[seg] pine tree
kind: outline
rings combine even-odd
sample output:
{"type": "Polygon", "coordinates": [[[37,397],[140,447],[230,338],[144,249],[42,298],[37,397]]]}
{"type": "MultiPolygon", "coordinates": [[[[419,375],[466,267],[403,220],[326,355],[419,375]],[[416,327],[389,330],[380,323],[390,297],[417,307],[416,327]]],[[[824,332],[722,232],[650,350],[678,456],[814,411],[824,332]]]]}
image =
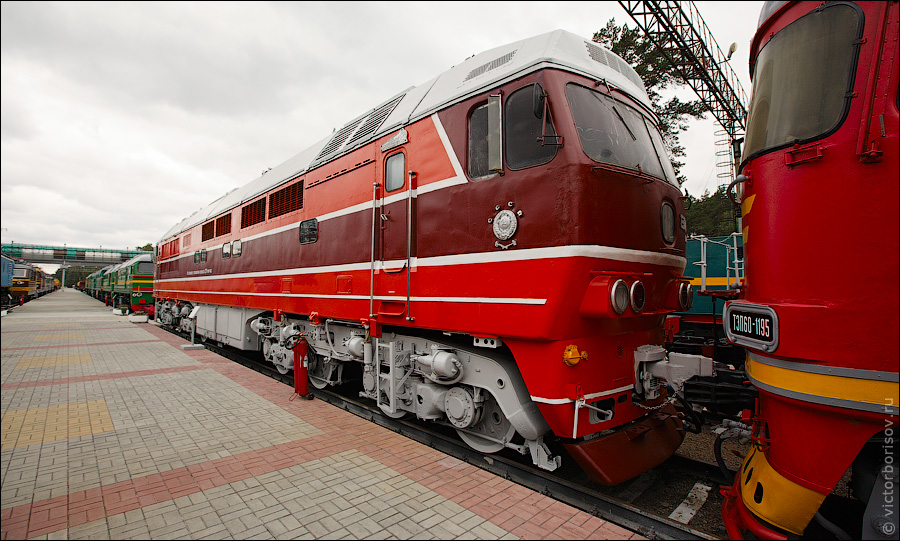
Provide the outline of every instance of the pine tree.
{"type": "Polygon", "coordinates": [[[691,118],[702,119],[707,109],[701,100],[683,101],[674,97],[663,103],[659,91],[667,88],[681,86],[685,84],[677,70],[650,40],[638,29],[632,29],[625,25],[617,26],[614,18],[609,20],[604,28],[594,34],[592,41],[599,43],[619,56],[633,67],[644,82],[651,104],[660,121],[659,129],[679,182],[683,184],[687,179],[679,172],[684,164],[676,159],[685,156],[685,150],[678,140],[679,133],[688,129],[688,122],[691,118]]]}

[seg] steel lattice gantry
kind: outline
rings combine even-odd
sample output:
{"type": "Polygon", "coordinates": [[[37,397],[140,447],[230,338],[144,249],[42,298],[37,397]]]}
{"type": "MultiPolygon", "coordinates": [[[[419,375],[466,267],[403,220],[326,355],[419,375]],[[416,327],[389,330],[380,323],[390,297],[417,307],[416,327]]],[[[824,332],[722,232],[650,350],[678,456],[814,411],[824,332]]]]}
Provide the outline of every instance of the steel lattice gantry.
{"type": "Polygon", "coordinates": [[[686,83],[690,85],[726,131],[731,139],[735,162],[739,161],[740,150],[738,134],[746,129],[746,110],[747,98],[733,69],[726,63],[727,59],[704,22],[693,2],[663,1],[619,1],[638,26],[680,72],[686,83]]]}

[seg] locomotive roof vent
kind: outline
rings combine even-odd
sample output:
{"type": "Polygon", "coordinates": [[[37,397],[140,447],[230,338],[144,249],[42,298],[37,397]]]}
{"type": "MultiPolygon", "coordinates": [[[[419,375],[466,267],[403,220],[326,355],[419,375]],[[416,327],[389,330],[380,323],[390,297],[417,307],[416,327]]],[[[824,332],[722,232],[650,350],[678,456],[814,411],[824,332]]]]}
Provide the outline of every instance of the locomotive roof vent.
{"type": "Polygon", "coordinates": [[[610,67],[621,73],[640,88],[645,88],[643,82],[634,69],[616,55],[599,46],[589,42],[584,42],[588,53],[593,60],[610,67]]]}
{"type": "Polygon", "coordinates": [[[336,132],[328,143],[322,150],[316,158],[317,160],[335,153],[344,143],[352,132],[359,124],[362,120],[362,117],[346,125],[336,132]]]}
{"type": "Polygon", "coordinates": [[[360,127],[348,141],[349,145],[368,136],[375,132],[377,129],[403,98],[405,94],[397,97],[385,104],[381,106],[369,115],[360,127]]]}
{"type": "Polygon", "coordinates": [[[334,156],[343,148],[348,147],[359,141],[366,139],[376,131],[404,97],[404,93],[383,104],[364,115],[350,122],[336,132],[315,158],[313,164],[319,163],[334,156]]]}
{"type": "Polygon", "coordinates": [[[511,61],[518,49],[517,49],[476,68],[469,72],[463,82],[467,81],[499,67],[511,61]]]}

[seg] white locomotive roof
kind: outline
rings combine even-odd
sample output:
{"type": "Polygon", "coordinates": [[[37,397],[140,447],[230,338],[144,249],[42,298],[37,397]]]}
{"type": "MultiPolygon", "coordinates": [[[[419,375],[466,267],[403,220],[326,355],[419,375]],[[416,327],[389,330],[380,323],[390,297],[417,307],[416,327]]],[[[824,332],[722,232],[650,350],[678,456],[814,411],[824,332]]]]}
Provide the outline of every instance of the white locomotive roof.
{"type": "Polygon", "coordinates": [[[160,242],[242,204],[333,159],[393,130],[434,113],[485,89],[545,67],[554,67],[582,74],[621,89],[649,107],[650,101],[640,77],[629,65],[616,55],[599,45],[570,32],[558,30],[515,42],[475,55],[423,84],[406,90],[348,123],[334,133],[245,185],[231,191],[172,227],[162,238],[160,242]]]}
{"type": "Polygon", "coordinates": [[[129,266],[135,263],[140,262],[152,261],[152,252],[149,252],[137,255],[126,261],[120,264],[119,266],[129,266]]]}

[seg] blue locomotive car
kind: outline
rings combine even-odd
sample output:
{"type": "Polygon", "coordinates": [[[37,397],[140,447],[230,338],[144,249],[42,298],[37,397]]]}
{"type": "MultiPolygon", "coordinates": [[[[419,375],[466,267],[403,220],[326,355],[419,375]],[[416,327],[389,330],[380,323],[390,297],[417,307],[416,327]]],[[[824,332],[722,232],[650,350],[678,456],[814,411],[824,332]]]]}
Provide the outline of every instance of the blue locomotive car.
{"type": "Polygon", "coordinates": [[[741,234],[736,233],[723,237],[711,237],[692,235],[686,240],[686,256],[687,262],[684,275],[689,278],[696,294],[692,307],[669,317],[671,340],[667,346],[668,350],[680,353],[701,354],[714,360],[716,375],[712,377],[694,378],[685,385],[684,393],[686,400],[695,406],[701,406],[709,411],[726,415],[732,415],[744,409],[752,408],[756,393],[748,381],[743,368],[745,356],[743,348],[729,343],[722,326],[722,314],[726,299],[736,298],[743,283],[743,243],[741,234]]]}
{"type": "Polygon", "coordinates": [[[11,295],[11,290],[13,277],[14,265],[14,261],[4,255],[2,258],[2,280],[0,280],[0,301],[4,307],[10,304],[12,300],[11,295]]]}

